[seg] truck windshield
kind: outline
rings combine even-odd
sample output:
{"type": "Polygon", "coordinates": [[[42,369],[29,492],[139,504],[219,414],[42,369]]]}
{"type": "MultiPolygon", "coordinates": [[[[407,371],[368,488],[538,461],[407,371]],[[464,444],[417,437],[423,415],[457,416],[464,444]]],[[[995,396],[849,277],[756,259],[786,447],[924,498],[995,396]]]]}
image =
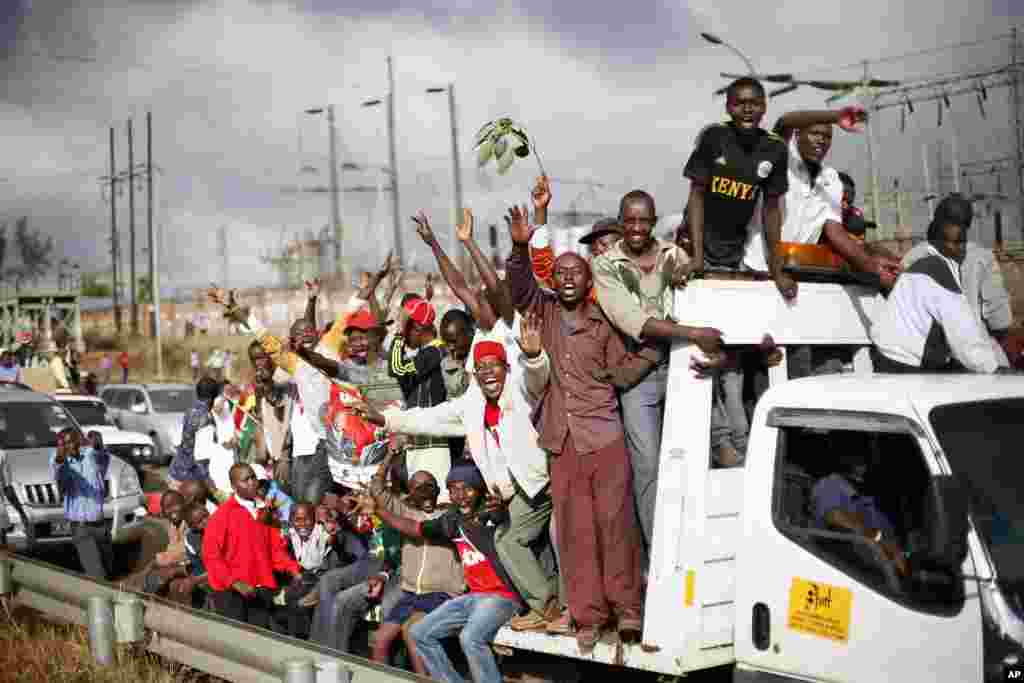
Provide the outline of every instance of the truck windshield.
{"type": "Polygon", "coordinates": [[[195,400],[195,393],[193,389],[150,389],[149,396],[153,406],[154,412],[161,413],[180,413],[187,412],[191,407],[195,400]]]}
{"type": "Polygon", "coordinates": [[[54,404],[36,402],[32,403],[0,403],[0,448],[7,450],[34,448],[54,448],[57,444],[57,434],[66,427],[75,427],[74,423],[62,406],[54,404]]]}
{"type": "Polygon", "coordinates": [[[61,403],[72,415],[81,426],[106,426],[112,424],[108,416],[105,404],[100,402],[82,401],[61,401],[61,403]]]}
{"type": "Polygon", "coordinates": [[[972,517],[992,556],[1001,584],[1012,586],[1017,593],[1024,584],[1024,496],[1020,496],[1019,477],[1024,426],[1020,419],[1024,413],[1024,397],[980,402],[953,404],[934,408],[928,417],[954,474],[970,488],[972,517]]]}

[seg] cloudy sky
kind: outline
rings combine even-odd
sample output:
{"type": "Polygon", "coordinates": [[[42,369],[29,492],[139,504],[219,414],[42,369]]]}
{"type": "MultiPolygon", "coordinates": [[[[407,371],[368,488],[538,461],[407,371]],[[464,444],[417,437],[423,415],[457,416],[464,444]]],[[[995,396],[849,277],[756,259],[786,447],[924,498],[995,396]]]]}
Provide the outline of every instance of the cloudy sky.
{"type": "MultiPolygon", "coordinates": [[[[621,193],[636,186],[653,191],[662,214],[680,211],[687,191],[679,172],[701,126],[721,116],[723,104],[710,93],[724,82],[718,72],[742,70],[742,63],[726,49],[704,43],[698,32],[714,31],[745,51],[759,70],[820,78],[859,77],[859,60],[873,60],[872,75],[907,80],[1007,63],[1009,40],[988,40],[1024,24],[1024,5],[1014,0],[912,0],[900,4],[882,0],[752,3],[739,0],[637,0],[630,3],[524,0],[487,3],[470,0],[124,0],[0,0],[0,124],[5,134],[0,164],[0,219],[26,214],[57,241],[58,256],[78,261],[87,270],[109,269],[109,210],[97,179],[109,171],[108,128],[116,126],[118,170],[127,168],[126,124],[135,121],[136,160],[145,160],[145,112],[153,111],[158,223],[162,227],[163,274],[171,286],[199,285],[221,277],[216,231],[227,225],[232,284],[257,284],[274,278],[259,254],[279,247],[283,235],[319,230],[330,216],[326,194],[287,194],[284,187],[327,183],[327,128],[324,118],[304,115],[302,109],[332,102],[336,107],[343,160],[371,167],[388,163],[384,110],[359,104],[387,93],[386,56],[395,60],[399,168],[403,218],[423,206],[443,232],[450,223],[451,181],[447,104],[443,95],[426,95],[425,88],[455,81],[467,204],[476,209],[483,223],[497,222],[509,201],[525,201],[536,166],[528,159],[504,177],[476,170],[471,147],[474,131],[487,119],[510,114],[532,132],[555,187],[555,207],[611,211],[621,193]],[[977,42],[953,51],[932,47],[977,42]]],[[[922,145],[931,145],[932,172],[949,162],[952,131],[963,162],[1004,157],[1011,149],[1008,88],[990,90],[984,120],[972,95],[957,97],[938,128],[936,102],[919,105],[901,134],[899,110],[884,111],[876,121],[882,184],[923,190],[922,145]]],[[[378,261],[390,246],[391,216],[387,194],[346,193],[343,208],[347,254],[359,267],[378,261]]],[[[853,172],[863,189],[867,186],[865,137],[837,133],[831,162],[853,172]]],[[[771,102],[770,118],[792,108],[823,107],[823,94],[804,88],[771,102]]],[[[375,186],[384,181],[379,171],[344,171],[345,186],[375,186]]],[[[422,266],[430,263],[409,226],[406,260],[422,266]]],[[[144,244],[145,196],[137,194],[140,257],[144,244]]],[[[973,191],[994,191],[996,178],[973,178],[973,191]]],[[[119,198],[119,226],[128,226],[126,196],[119,198]]],[[[1021,238],[1014,212],[1009,214],[1009,238],[1021,238]]],[[[979,235],[991,241],[991,221],[980,221],[979,235]]],[[[914,228],[924,230],[923,204],[918,203],[914,228]]]]}

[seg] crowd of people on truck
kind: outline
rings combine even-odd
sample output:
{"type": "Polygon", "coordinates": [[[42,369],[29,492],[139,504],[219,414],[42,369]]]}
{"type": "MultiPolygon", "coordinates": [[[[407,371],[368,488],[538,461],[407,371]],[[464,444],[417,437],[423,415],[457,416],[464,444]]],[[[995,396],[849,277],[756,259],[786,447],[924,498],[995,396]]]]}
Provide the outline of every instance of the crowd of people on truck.
{"type": "MultiPolygon", "coordinates": [[[[784,114],[772,132],[760,127],[767,103],[761,83],[745,77],[728,87],[727,121],[703,129],[683,173],[691,183],[685,219],[670,241],[654,235],[658,213],[653,196],[639,189],[623,196],[617,216],[597,221],[577,249],[555,254],[546,222],[551,190],[546,176],[537,180],[529,206],[511,207],[506,218],[512,245],[503,276],[476,244],[472,211],[466,209],[456,232],[478,275],[460,271],[441,247],[425,214],[414,216],[415,231],[435,255],[441,277],[461,304],[438,316],[431,278],[424,293],[399,292],[397,266],[389,257],[326,327],[317,319],[320,282],[306,282],[308,306],[284,338],[273,335],[233,292],[210,290],[228,320],[253,338],[247,350],[255,381],[242,387],[200,372],[197,354],[190,362],[198,387],[158,508],[170,542],[132,580],[135,587],[350,653],[358,624],[379,606],[372,659],[390,663],[403,641],[411,669],[444,681],[464,680],[443,641],[455,637],[470,677],[479,683],[502,680],[490,643],[501,627],[573,637],[584,655],[609,633],[632,643],[641,638],[647,568],[652,547],[670,347],[678,341],[695,346],[693,371],[713,379],[710,445],[712,467],[743,466],[751,406],[766,385],[767,368],[780,363],[784,353],[767,334],[760,346],[723,347],[721,331],[673,318],[674,292],[694,279],[771,279],[784,299],[800,301],[798,281],[783,255],[787,245],[823,245],[856,272],[871,274],[884,295],[871,334],[875,366],[883,372],[1007,372],[1020,356],[1007,342],[1012,315],[992,254],[967,240],[972,218],[969,200],[951,195],[938,204],[925,241],[901,260],[864,240],[865,220],[853,206],[854,181],[826,164],[834,127],[855,132],[866,118],[860,108],[784,114]]],[[[52,463],[86,572],[109,577],[109,537],[100,523],[105,462],[101,439],[67,432],[52,463]]],[[[887,522],[872,509],[854,509],[855,486],[837,475],[814,488],[816,520],[820,526],[861,530],[882,544],[887,522]]],[[[851,362],[848,348],[785,348],[791,377],[841,371],[851,362]]]]}

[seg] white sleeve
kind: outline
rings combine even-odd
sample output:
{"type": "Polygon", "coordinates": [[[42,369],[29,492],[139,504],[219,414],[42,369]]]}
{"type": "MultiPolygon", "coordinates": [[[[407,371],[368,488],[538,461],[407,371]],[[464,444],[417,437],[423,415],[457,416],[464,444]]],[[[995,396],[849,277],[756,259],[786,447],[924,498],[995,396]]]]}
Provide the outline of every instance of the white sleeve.
{"type": "Polygon", "coordinates": [[[999,364],[988,336],[981,327],[965,296],[959,293],[952,292],[929,280],[930,292],[925,298],[931,315],[941,324],[953,356],[971,372],[982,373],[994,373],[999,364]]]}
{"type": "Polygon", "coordinates": [[[398,433],[440,437],[461,437],[466,435],[466,431],[462,417],[463,412],[461,399],[453,399],[429,408],[412,408],[404,410],[391,409],[383,412],[388,430],[398,433]]]}
{"type": "Polygon", "coordinates": [[[523,356],[525,370],[524,375],[524,387],[529,401],[536,402],[543,396],[549,380],[550,372],[550,362],[546,351],[542,350],[536,358],[530,359],[523,356]]]}

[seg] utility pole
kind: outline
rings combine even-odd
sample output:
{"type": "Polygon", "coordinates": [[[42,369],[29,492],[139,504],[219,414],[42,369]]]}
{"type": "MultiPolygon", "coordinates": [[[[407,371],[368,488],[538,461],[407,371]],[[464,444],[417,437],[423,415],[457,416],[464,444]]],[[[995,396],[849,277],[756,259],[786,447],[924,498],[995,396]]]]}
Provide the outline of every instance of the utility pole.
{"type": "Polygon", "coordinates": [[[392,206],[395,256],[401,263],[403,259],[399,189],[399,180],[397,164],[395,120],[395,84],[393,64],[393,58],[389,56],[387,60],[389,91],[387,105],[387,117],[389,148],[389,162],[392,179],[392,206]]]}
{"type": "Polygon", "coordinates": [[[157,379],[163,379],[162,339],[161,334],[161,306],[160,285],[158,271],[158,245],[155,235],[153,220],[153,179],[152,150],[152,116],[150,111],[146,115],[147,139],[147,153],[146,168],[147,190],[147,226],[149,253],[149,277],[151,296],[153,308],[153,330],[155,345],[157,372],[157,379]]]}
{"type": "Polygon", "coordinates": [[[133,131],[132,120],[128,119],[127,125],[128,145],[128,174],[129,208],[130,252],[130,290],[131,312],[131,335],[138,335],[138,310],[136,294],[136,253],[135,230],[134,181],[133,131]]]}
{"type": "Polygon", "coordinates": [[[928,207],[929,219],[934,213],[935,203],[934,198],[934,194],[929,165],[929,145],[926,143],[922,145],[922,158],[924,178],[926,193],[929,197],[927,201],[928,207]]]}
{"type": "Polygon", "coordinates": [[[1011,67],[1012,71],[1011,96],[1012,125],[1014,132],[1014,157],[1015,161],[1014,170],[1014,189],[1017,195],[1018,215],[1018,223],[1024,235],[1024,140],[1023,140],[1020,97],[1020,70],[1017,64],[1018,55],[1017,46],[1017,30],[1014,26],[1011,30],[1011,67]]]}
{"type": "Polygon", "coordinates": [[[221,276],[222,286],[226,289],[230,287],[228,246],[227,233],[227,225],[222,225],[218,230],[218,253],[221,263],[221,276]]]}
{"type": "Polygon", "coordinates": [[[340,280],[344,271],[343,256],[343,230],[341,220],[341,191],[339,185],[339,161],[337,157],[337,147],[335,117],[333,104],[328,104],[327,109],[327,114],[329,130],[330,184],[331,214],[335,244],[335,269],[340,280]]]}
{"type": "Polygon", "coordinates": [[[120,306],[118,261],[119,257],[119,238],[117,230],[116,193],[117,174],[115,152],[115,128],[111,126],[109,132],[110,172],[111,243],[112,273],[112,287],[115,329],[119,336],[122,332],[122,318],[120,306]]]}
{"type": "MultiPolygon", "coordinates": [[[[453,250],[457,244],[455,237],[456,226],[462,221],[463,201],[463,191],[461,177],[461,169],[458,138],[457,113],[455,95],[455,83],[448,83],[448,99],[450,119],[453,172],[453,185],[455,218],[452,224],[453,250]]],[[[460,268],[463,273],[469,273],[469,255],[464,247],[457,251],[460,263],[460,268]]]]}
{"type": "MultiPolygon", "coordinates": [[[[884,237],[884,227],[881,220],[880,203],[880,184],[874,157],[873,138],[874,121],[872,115],[866,123],[868,165],[872,192],[873,219],[878,225],[880,234],[876,237],[884,237]]],[[[869,61],[863,60],[863,78],[865,83],[869,82],[869,61]]],[[[873,114],[877,112],[872,106],[868,108],[873,114]]],[[[876,104],[876,98],[872,95],[872,105],[876,104]]]]}

